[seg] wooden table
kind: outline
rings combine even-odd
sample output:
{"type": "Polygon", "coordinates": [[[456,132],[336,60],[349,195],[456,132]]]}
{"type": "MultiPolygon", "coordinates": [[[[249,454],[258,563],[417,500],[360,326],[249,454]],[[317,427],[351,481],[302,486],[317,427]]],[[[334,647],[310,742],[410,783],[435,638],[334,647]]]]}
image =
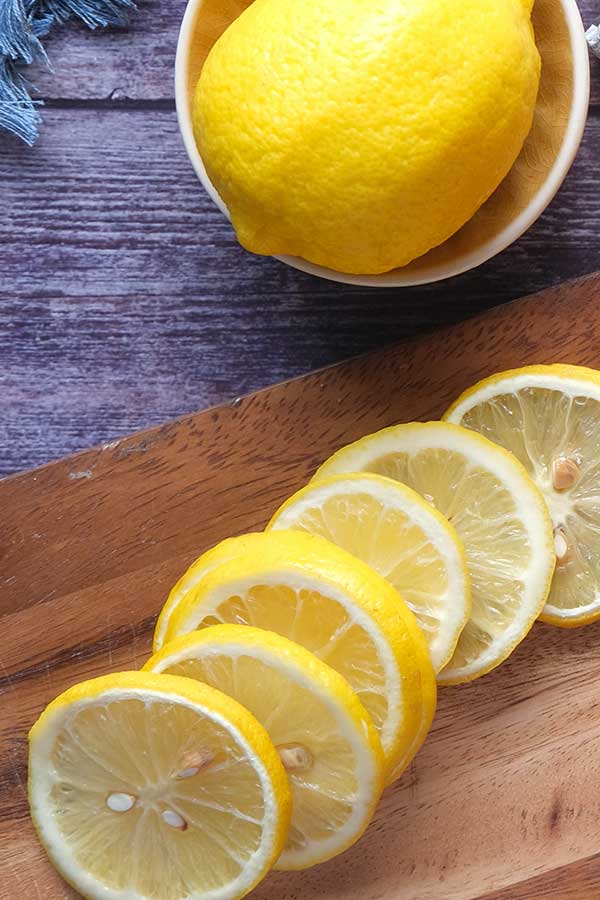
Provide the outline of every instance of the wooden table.
{"type": "MultiPolygon", "coordinates": [[[[197,555],[225,536],[263,528],[280,503],[309,479],[318,464],[341,444],[400,420],[436,418],[465,387],[493,369],[565,359],[600,369],[600,273],[446,329],[262,391],[233,404],[199,413],[0,482],[0,795],[0,900],[81,900],[55,875],[34,835],[27,804],[27,731],[47,703],[73,683],[109,672],[139,667],[149,657],[154,620],[172,585],[197,555]]],[[[350,852],[309,872],[272,874],[248,900],[597,900],[600,896],[600,622],[585,628],[564,630],[538,624],[504,664],[471,684],[441,689],[431,734],[404,776],[386,791],[366,836],[350,852]]]]}
{"type": "MultiPolygon", "coordinates": [[[[46,101],[42,138],[32,151],[8,137],[0,137],[0,382],[3,391],[0,421],[0,475],[13,472],[228,398],[443,323],[463,319],[485,308],[597,268],[600,262],[600,194],[597,169],[600,149],[600,63],[593,59],[590,119],[579,156],[562,190],[538,223],[514,246],[476,271],[431,287],[378,291],[335,285],[289,269],[278,262],[249,255],[239,248],[230,228],[199,186],[179,140],[174,108],[172,74],[176,40],[185,0],[148,0],[136,14],[128,31],[93,35],[76,26],[62,28],[46,43],[55,70],[29,72],[46,101]]],[[[592,0],[580,0],[586,27],[600,15],[600,5],[592,0]]]]}

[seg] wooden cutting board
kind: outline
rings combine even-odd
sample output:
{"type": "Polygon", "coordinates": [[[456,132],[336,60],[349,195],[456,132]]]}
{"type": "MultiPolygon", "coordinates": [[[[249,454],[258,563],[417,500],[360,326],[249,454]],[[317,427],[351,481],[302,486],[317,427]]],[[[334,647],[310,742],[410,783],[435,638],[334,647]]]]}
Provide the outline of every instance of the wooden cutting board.
{"type": "MultiPolygon", "coordinates": [[[[418,340],[404,343],[0,482],[0,664],[0,899],[5,900],[72,900],[76,895],[53,873],[36,841],[28,816],[26,793],[26,731],[48,701],[72,683],[113,670],[138,667],[148,654],[154,618],[172,583],[196,555],[225,536],[263,527],[277,504],[305,482],[319,462],[339,446],[391,423],[438,417],[462,388],[491,372],[528,363],[561,361],[600,367],[600,274],[551,290],[418,340]]],[[[359,844],[337,860],[306,873],[272,875],[255,893],[256,900],[587,900],[600,898],[600,624],[570,632],[539,625],[504,666],[472,685],[440,690],[438,713],[430,737],[405,777],[385,793],[374,823],[359,844]]]]}

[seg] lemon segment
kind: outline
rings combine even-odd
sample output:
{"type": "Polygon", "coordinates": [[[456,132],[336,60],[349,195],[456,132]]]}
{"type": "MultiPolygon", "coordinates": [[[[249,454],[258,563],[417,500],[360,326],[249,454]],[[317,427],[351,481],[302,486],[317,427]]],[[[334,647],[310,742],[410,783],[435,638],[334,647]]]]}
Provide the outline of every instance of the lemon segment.
{"type": "Polygon", "coordinates": [[[32,819],[49,857],[63,877],[85,897],[106,900],[236,900],[250,891],[267,873],[280,854],[287,838],[291,807],[289,787],[281,760],[261,724],[237,702],[208,686],[175,676],[128,672],[89,680],[65,692],[49,705],[30,731],[29,792],[32,819]]]}
{"type": "Polygon", "coordinates": [[[185,676],[209,684],[235,698],[263,724],[280,755],[290,781],[293,811],[287,843],[277,865],[281,869],[301,869],[326,860],[340,853],[356,841],[368,825],[382,790],[384,760],[378,735],[364,708],[342,677],[304,648],[274,633],[247,626],[229,624],[212,627],[177,638],[151,659],[144,668],[156,672],[185,676]]]}
{"type": "Polygon", "coordinates": [[[373,472],[394,478],[413,487],[450,520],[464,544],[471,582],[472,608],[470,618],[462,632],[452,659],[437,679],[444,683],[458,683],[479,677],[501,663],[528,632],[545,603],[554,567],[554,553],[552,527],[542,495],[519,462],[508,452],[472,431],[443,421],[393,426],[359,440],[334,454],[316,473],[314,481],[343,472],[373,472]]]}
{"type": "Polygon", "coordinates": [[[600,618],[600,553],[597,548],[600,537],[600,372],[588,368],[558,364],[549,366],[537,365],[503,372],[483,380],[465,392],[446,413],[447,419],[479,432],[512,452],[521,462],[544,495],[553,522],[557,563],[551,589],[541,617],[546,622],[563,627],[585,625],[600,618]]]}
{"type": "Polygon", "coordinates": [[[301,644],[343,676],[363,704],[379,732],[386,761],[388,781],[400,775],[419,748],[432,722],[436,699],[435,678],[426,643],[414,617],[392,586],[364,563],[319,536],[300,532],[275,531],[264,533],[259,546],[256,541],[251,551],[215,568],[181,599],[168,624],[167,640],[210,625],[228,623],[250,625],[270,630],[301,644]]]}
{"type": "Polygon", "coordinates": [[[193,108],[194,133],[208,176],[225,204],[242,245],[256,254],[291,254],[348,274],[380,273],[404,265],[446,240],[470,219],[510,170],[531,128],[541,69],[528,7],[522,0],[393,0],[375,4],[370,0],[254,0],[215,42],[201,72],[193,108]]]}
{"type": "Polygon", "coordinates": [[[344,474],[310,484],[285,502],[272,518],[268,529],[297,529],[321,535],[361,559],[390,581],[413,612],[427,640],[434,670],[438,673],[449,662],[470,612],[470,585],[464,549],[454,529],[442,515],[413,490],[391,479],[371,474],[344,474]]]}
{"type": "Polygon", "coordinates": [[[153,651],[157,651],[163,646],[169,621],[173,611],[183,596],[217,565],[244,553],[252,553],[255,545],[260,547],[261,533],[250,533],[226,539],[204,553],[191,565],[173,587],[158,617],[155,628],[153,640],[153,651]]]}

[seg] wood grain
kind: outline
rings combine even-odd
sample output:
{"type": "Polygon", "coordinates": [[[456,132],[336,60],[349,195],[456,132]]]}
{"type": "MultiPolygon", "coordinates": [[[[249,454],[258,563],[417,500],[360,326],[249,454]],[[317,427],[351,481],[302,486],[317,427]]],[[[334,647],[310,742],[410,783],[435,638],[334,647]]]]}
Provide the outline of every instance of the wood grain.
{"type": "Polygon", "coordinates": [[[40,143],[33,151],[0,141],[0,207],[8,211],[0,220],[0,350],[3,403],[0,419],[0,474],[6,474],[161,421],[409,336],[597,268],[600,262],[600,197],[597,187],[596,163],[600,136],[600,119],[591,118],[581,152],[562,190],[542,218],[517,244],[479,269],[445,283],[414,289],[376,291],[331,284],[294,271],[275,261],[249,255],[237,246],[232,230],[202,192],[181,146],[173,111],[128,109],[49,109],[40,143]]]}
{"type": "MultiPolygon", "coordinates": [[[[202,407],[431,328],[597,268],[600,262],[600,200],[596,174],[600,129],[600,61],[592,60],[592,114],[580,155],[563,189],[537,225],[516,245],[475,272],[436,286],[404,291],[368,291],[329,284],[243,252],[197,182],[181,146],[174,115],[172,68],[184,0],[143,0],[128,29],[93,34],[75,24],[56,30],[47,42],[54,72],[31,68],[28,73],[48,102],[41,140],[33,152],[0,135],[0,383],[3,403],[0,418],[0,476],[202,407]]],[[[579,3],[587,26],[599,12],[594,0],[579,3]]]]}
{"type": "MultiPolygon", "coordinates": [[[[4,636],[0,664],[0,899],[72,900],[75,895],[52,872],[31,831],[26,804],[26,730],[46,703],[58,692],[78,680],[112,670],[139,666],[149,651],[153,620],[172,582],[198,553],[226,535],[263,527],[273,509],[334,449],[362,434],[394,422],[436,417],[466,385],[492,371],[524,363],[562,361],[600,367],[600,274],[490,312],[481,317],[302,378],[0,482],[0,616],[4,636]]],[[[385,795],[373,825],[358,846],[338,860],[303,875],[272,875],[254,895],[257,900],[362,900],[366,897],[408,900],[591,900],[600,894],[600,700],[599,625],[564,633],[540,624],[503,667],[472,685],[442,691],[432,734],[407,775],[385,795]]]]}
{"type": "Polygon", "coordinates": [[[106,100],[111,98],[117,103],[125,99],[137,101],[154,101],[173,97],[173,65],[180,23],[185,10],[186,0],[142,0],[126,28],[110,28],[92,32],[78,23],[70,23],[53,31],[44,44],[50,58],[51,68],[40,64],[28,68],[28,74],[44,99],[106,100]]]}
{"type": "MultiPolygon", "coordinates": [[[[185,0],[171,0],[167,3],[156,0],[143,0],[137,14],[133,15],[129,28],[93,33],[78,25],[72,24],[55,31],[45,43],[52,62],[52,70],[39,66],[29,68],[33,81],[43,97],[53,99],[71,98],[85,100],[106,99],[112,96],[117,100],[126,98],[140,101],[173,98],[172,69],[179,28],[186,4],[185,0]]],[[[596,0],[578,0],[585,28],[599,21],[600,13],[596,0]]],[[[600,81],[593,77],[591,101],[593,106],[600,104],[600,81]]]]}

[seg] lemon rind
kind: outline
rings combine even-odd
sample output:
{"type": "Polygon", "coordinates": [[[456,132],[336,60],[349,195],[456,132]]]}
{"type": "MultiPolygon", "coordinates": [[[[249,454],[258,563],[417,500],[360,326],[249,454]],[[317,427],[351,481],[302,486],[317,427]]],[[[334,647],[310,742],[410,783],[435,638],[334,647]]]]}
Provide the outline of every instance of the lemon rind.
{"type": "Polygon", "coordinates": [[[284,851],[273,867],[280,870],[300,870],[325,861],[341,853],[357,841],[367,828],[382,792],[385,761],[378,734],[362,704],[343,677],[305,648],[273,632],[245,625],[224,624],[213,626],[181,636],[168,643],[144,665],[144,671],[162,672],[171,665],[184,659],[192,658],[202,651],[220,650],[231,655],[251,654],[284,672],[288,677],[312,693],[318,691],[320,699],[327,705],[339,729],[360,759],[359,791],[355,799],[355,811],[346,824],[327,840],[308,850],[291,853],[284,851]]]}
{"type": "Polygon", "coordinates": [[[114,890],[79,866],[56,825],[48,795],[51,773],[48,761],[52,745],[67,717],[83,707],[101,704],[108,700],[144,699],[169,700],[199,711],[226,729],[251,758],[261,784],[267,809],[261,843],[251,858],[252,864],[245,867],[238,877],[218,890],[195,892],[187,900],[239,900],[250,892],[265,876],[280,854],[286,840],[291,812],[291,800],[287,777],[277,753],[264,729],[247,710],[235,701],[214,689],[181,677],[143,672],[121,672],[85,681],[65,691],[49,704],[29,732],[30,749],[28,782],[31,816],[36,832],[52,863],[65,881],[90,900],[146,900],[145,896],[134,890],[114,890]]]}
{"type": "MultiPolygon", "coordinates": [[[[512,393],[526,387],[536,387],[559,391],[568,397],[586,395],[600,402],[600,372],[588,367],[559,363],[545,365],[533,365],[507,370],[482,379],[464,391],[444,414],[443,420],[459,425],[464,415],[480,403],[488,401],[500,393],[512,393]]],[[[582,627],[600,620],[600,594],[598,594],[596,602],[575,610],[564,610],[553,605],[546,604],[539,617],[543,623],[565,629],[582,627]]]]}
{"type": "Polygon", "coordinates": [[[228,538],[207,550],[192,563],[172,588],[160,612],[156,622],[153,638],[153,652],[158,651],[164,644],[170,618],[183,596],[197,585],[214,567],[227,560],[236,556],[244,549],[251,549],[255,540],[261,533],[250,533],[228,538]]]}
{"type": "Polygon", "coordinates": [[[412,423],[390,426],[337,451],[315,473],[312,480],[317,481],[333,473],[368,470],[369,460],[382,457],[396,451],[403,452],[438,448],[468,455],[476,465],[488,470],[506,484],[515,500],[517,509],[524,509],[528,514],[521,517],[527,527],[532,550],[532,562],[527,603],[523,604],[531,611],[519,626],[504,633],[504,641],[495,654],[487,653],[478,658],[478,663],[455,669],[447,668],[438,675],[438,682],[445,684],[463,683],[481,677],[503,662],[528,633],[544,607],[551,583],[555,560],[552,524],[542,493],[530,478],[522,464],[509,452],[476,432],[455,424],[444,422],[412,423]],[[533,514],[537,520],[537,527],[527,521],[533,514]],[[471,451],[466,454],[465,443],[471,451]],[[437,432],[439,440],[432,439],[437,432]],[[401,436],[405,439],[400,445],[399,440],[401,436]]]}
{"type": "Polygon", "coordinates": [[[438,674],[450,660],[458,642],[461,632],[469,617],[471,606],[470,583],[463,544],[450,522],[418,493],[408,486],[388,477],[371,473],[346,473],[311,482],[283,503],[270,520],[266,530],[294,528],[294,519],[287,514],[293,509],[308,509],[319,503],[319,492],[325,497],[333,496],[331,490],[339,486],[344,489],[341,493],[352,491],[364,491],[384,503],[402,511],[423,531],[437,549],[445,563],[450,559],[450,565],[446,565],[449,583],[448,594],[452,597],[459,598],[460,602],[455,604],[454,617],[450,624],[452,630],[443,652],[438,652],[435,646],[430,648],[434,669],[438,674]]]}
{"type": "Polygon", "coordinates": [[[505,384],[508,388],[507,393],[523,387],[543,387],[560,391],[568,396],[575,396],[580,390],[600,401],[600,372],[590,368],[557,363],[549,365],[536,365],[513,369],[484,378],[464,391],[443,415],[443,421],[459,425],[463,415],[476,405],[475,400],[479,403],[492,399],[505,384]],[[590,384],[596,388],[596,392],[589,392],[590,384]],[[570,391],[565,391],[565,382],[570,387],[570,391]]]}

